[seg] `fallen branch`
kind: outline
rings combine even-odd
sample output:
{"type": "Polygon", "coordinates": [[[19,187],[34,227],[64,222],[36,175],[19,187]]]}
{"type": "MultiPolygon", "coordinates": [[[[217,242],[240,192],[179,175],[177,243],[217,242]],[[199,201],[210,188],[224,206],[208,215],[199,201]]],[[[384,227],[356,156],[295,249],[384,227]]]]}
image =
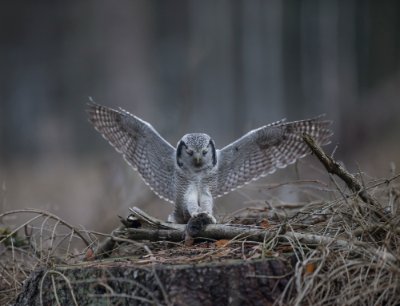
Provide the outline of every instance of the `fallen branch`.
{"type": "MultiPolygon", "coordinates": [[[[141,228],[129,228],[127,229],[131,236],[128,238],[135,239],[134,236],[142,237],[147,235],[144,233],[148,232],[151,237],[156,238],[153,233],[157,231],[161,235],[166,235],[175,241],[183,241],[186,227],[186,224],[180,224],[165,222],[149,215],[137,207],[130,208],[133,216],[142,224],[141,228]],[[135,234],[130,234],[135,232],[135,234]]],[[[210,224],[195,237],[197,238],[205,238],[218,240],[221,239],[231,239],[247,237],[251,236],[256,241],[263,241],[276,235],[275,231],[268,230],[264,228],[256,226],[225,224],[210,224]]]]}
{"type": "MultiPolygon", "coordinates": [[[[370,204],[379,209],[381,206],[367,191],[357,179],[345,169],[342,165],[326,154],[318,144],[314,140],[310,135],[304,133],[303,138],[304,140],[311,150],[317,157],[324,166],[329,173],[334,174],[341,178],[349,188],[359,196],[364,203],[370,204]]],[[[382,213],[378,213],[380,218],[386,218],[382,213]]]]}
{"type": "MultiPolygon", "coordinates": [[[[265,229],[251,228],[245,228],[241,226],[237,226],[221,224],[210,224],[202,231],[199,234],[196,238],[200,238],[214,240],[226,239],[230,240],[235,239],[249,238],[251,240],[261,242],[273,238],[276,234],[276,232],[271,232],[265,229]]],[[[184,240],[185,234],[185,225],[181,224],[181,228],[167,229],[154,229],[128,228],[120,232],[115,232],[115,234],[122,234],[126,231],[128,239],[137,240],[162,241],[180,242],[184,240]]]]}
{"type": "Polygon", "coordinates": [[[116,239],[114,239],[114,232],[117,232],[125,228],[125,225],[121,225],[117,228],[98,245],[97,249],[96,249],[93,253],[91,248],[86,252],[84,260],[88,260],[99,259],[107,258],[110,256],[116,245],[116,239]]]}

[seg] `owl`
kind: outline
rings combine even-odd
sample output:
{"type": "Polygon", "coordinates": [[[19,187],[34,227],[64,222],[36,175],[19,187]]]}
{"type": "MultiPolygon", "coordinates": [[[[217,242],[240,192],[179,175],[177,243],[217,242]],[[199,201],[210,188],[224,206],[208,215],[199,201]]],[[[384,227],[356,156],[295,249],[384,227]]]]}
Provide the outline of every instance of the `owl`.
{"type": "Polygon", "coordinates": [[[214,199],[259,178],[272,173],[291,164],[310,153],[308,146],[304,142],[302,137],[305,132],[313,137],[319,145],[328,144],[332,133],[329,128],[331,123],[321,117],[293,122],[278,121],[251,131],[235,141],[221,149],[217,149],[213,140],[209,135],[202,133],[192,133],[184,135],[177,144],[176,148],[166,141],[150,124],[122,109],[116,110],[90,102],[88,106],[89,120],[95,128],[124,158],[127,163],[140,174],[145,183],[161,198],[174,204],[174,209],[167,221],[186,224],[190,219],[200,215],[208,217],[209,223],[216,223],[213,213],[214,199]]]}

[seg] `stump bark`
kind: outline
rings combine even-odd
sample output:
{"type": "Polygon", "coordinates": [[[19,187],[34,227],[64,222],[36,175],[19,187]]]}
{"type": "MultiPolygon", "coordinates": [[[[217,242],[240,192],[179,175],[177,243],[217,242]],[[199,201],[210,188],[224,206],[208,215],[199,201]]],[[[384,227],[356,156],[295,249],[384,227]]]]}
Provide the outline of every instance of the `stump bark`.
{"type": "Polygon", "coordinates": [[[78,266],[59,266],[52,270],[44,269],[34,272],[26,282],[22,291],[18,297],[15,305],[118,305],[267,305],[272,305],[281,295],[287,286],[293,270],[291,265],[288,261],[280,259],[265,259],[261,260],[249,261],[234,260],[222,263],[211,263],[191,265],[161,265],[139,266],[129,262],[93,262],[78,266]]]}

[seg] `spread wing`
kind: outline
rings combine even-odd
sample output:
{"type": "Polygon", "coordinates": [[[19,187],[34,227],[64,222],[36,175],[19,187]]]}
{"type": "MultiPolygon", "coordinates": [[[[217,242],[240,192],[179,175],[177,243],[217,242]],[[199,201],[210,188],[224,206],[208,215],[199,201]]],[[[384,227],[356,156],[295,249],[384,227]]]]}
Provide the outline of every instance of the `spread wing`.
{"type": "Polygon", "coordinates": [[[317,118],[286,123],[282,120],[251,131],[239,139],[225,147],[218,152],[218,158],[219,166],[217,188],[212,192],[214,197],[219,197],[253,180],[274,172],[279,168],[283,168],[310,153],[310,150],[302,138],[303,133],[307,133],[315,139],[318,144],[323,145],[328,144],[330,136],[333,134],[329,128],[331,121],[324,120],[320,117],[317,118]]]}
{"type": "Polygon", "coordinates": [[[163,139],[155,129],[148,123],[122,109],[118,110],[111,109],[94,103],[89,103],[88,108],[89,120],[95,128],[118,152],[122,154],[127,163],[134,169],[137,170],[145,182],[157,195],[166,200],[173,202],[175,198],[174,177],[174,167],[175,149],[167,141],[163,139]]]}

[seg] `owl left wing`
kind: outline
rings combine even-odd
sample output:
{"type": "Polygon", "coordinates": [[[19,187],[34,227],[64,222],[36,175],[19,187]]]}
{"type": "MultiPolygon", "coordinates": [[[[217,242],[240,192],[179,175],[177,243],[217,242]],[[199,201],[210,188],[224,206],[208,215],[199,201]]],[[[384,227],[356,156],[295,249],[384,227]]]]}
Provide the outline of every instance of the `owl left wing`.
{"type": "Polygon", "coordinates": [[[174,177],[174,165],[175,149],[165,140],[160,135],[150,124],[122,109],[116,110],[93,103],[89,103],[88,108],[89,120],[95,128],[118,152],[122,154],[127,163],[134,169],[137,170],[147,185],[160,197],[168,201],[173,202],[175,198],[174,177]]]}
{"type": "Polygon", "coordinates": [[[218,179],[217,188],[212,191],[214,197],[218,197],[261,177],[274,172],[280,168],[284,168],[311,152],[302,137],[303,133],[307,133],[315,139],[318,144],[323,145],[328,144],[330,136],[333,134],[329,127],[332,121],[322,120],[322,116],[312,119],[290,122],[279,121],[251,131],[239,139],[225,147],[217,152],[218,168],[218,179]]]}

